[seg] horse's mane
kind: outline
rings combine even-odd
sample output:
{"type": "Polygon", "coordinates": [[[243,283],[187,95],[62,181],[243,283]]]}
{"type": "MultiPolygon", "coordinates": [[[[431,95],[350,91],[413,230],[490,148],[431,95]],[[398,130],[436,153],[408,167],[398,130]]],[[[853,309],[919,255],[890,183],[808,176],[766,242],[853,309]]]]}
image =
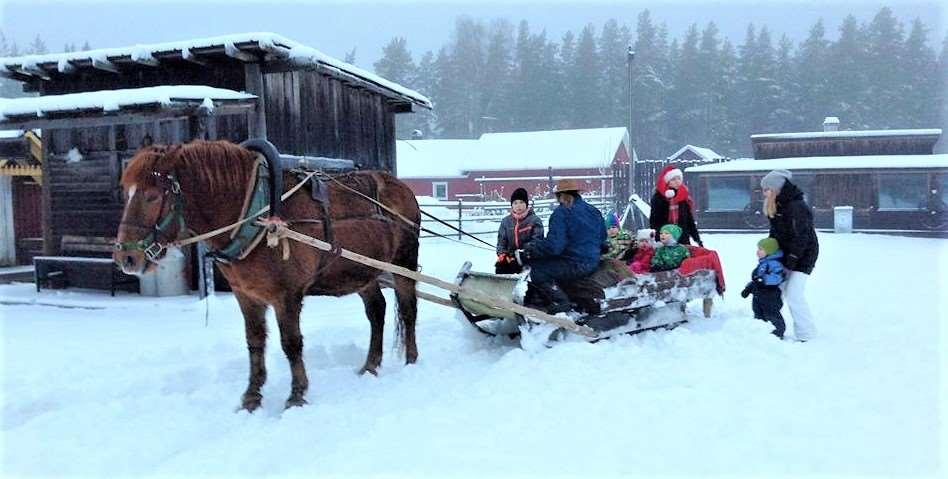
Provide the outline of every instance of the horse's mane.
{"type": "Polygon", "coordinates": [[[232,143],[225,141],[210,141],[197,140],[186,144],[166,146],[162,145],[144,147],[137,152],[127,166],[122,176],[122,186],[127,188],[134,184],[142,186],[153,186],[157,184],[157,179],[153,173],[174,174],[182,184],[197,188],[211,197],[223,193],[232,192],[236,189],[243,192],[252,171],[255,154],[232,143]]]}

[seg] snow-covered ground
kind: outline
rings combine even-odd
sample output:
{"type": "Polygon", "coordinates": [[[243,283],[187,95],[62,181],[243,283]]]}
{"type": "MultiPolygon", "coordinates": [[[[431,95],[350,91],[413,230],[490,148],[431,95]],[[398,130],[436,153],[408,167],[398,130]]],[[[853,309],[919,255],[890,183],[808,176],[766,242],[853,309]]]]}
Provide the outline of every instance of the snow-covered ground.
{"type": "MultiPolygon", "coordinates": [[[[754,235],[707,235],[706,244],[721,253],[730,287],[709,321],[699,318],[678,329],[617,338],[596,344],[566,343],[534,353],[487,339],[464,327],[449,309],[423,302],[419,314],[420,363],[405,368],[391,349],[393,307],[390,290],[385,362],[379,377],[355,375],[365,358],[369,331],[359,298],[308,298],[302,323],[310,385],[307,407],[281,410],[291,382],[272,318],[263,408],[254,414],[235,412],[248,373],[242,320],[232,296],[220,295],[209,302],[209,319],[205,325],[205,304],[192,297],[156,299],[127,294],[114,299],[100,292],[35,291],[31,284],[0,285],[0,324],[2,336],[2,476],[320,477],[331,476],[489,477],[508,476],[773,476],[806,475],[938,476],[945,473],[944,363],[948,240],[822,234],[821,257],[808,288],[820,335],[807,344],[776,340],[765,325],[751,318],[750,303],[737,295],[754,265],[754,235]]],[[[442,240],[425,240],[421,255],[424,272],[451,280],[464,258],[475,259],[475,268],[490,269],[493,253],[442,240]]]]}

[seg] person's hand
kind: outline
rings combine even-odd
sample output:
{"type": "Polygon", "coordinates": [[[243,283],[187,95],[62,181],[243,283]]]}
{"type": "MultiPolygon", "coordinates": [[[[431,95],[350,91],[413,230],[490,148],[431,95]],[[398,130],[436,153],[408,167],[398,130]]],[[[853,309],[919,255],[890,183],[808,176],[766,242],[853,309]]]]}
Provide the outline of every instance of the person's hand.
{"type": "Polygon", "coordinates": [[[600,254],[605,254],[609,252],[610,251],[610,247],[608,243],[602,243],[600,246],[600,254]]]}
{"type": "Polygon", "coordinates": [[[751,293],[753,288],[753,283],[751,282],[746,285],[744,289],[740,292],[741,297],[746,299],[751,293]]]}
{"type": "Polygon", "coordinates": [[[705,247],[703,242],[699,240],[700,241],[697,241],[699,247],[703,248],[705,247]]]}

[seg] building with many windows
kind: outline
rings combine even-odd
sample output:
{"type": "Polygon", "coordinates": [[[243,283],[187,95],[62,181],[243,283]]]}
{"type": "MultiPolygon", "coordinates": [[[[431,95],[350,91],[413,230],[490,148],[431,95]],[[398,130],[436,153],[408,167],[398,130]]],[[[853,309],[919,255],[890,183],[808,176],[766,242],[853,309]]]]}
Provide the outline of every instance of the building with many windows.
{"type": "Polygon", "coordinates": [[[933,148],[943,131],[936,129],[837,131],[838,120],[830,116],[824,123],[824,131],[795,133],[752,135],[754,158],[686,168],[686,178],[698,205],[696,215],[702,229],[749,229],[766,228],[769,222],[762,214],[762,197],[758,181],[772,169],[787,169],[793,173],[793,182],[802,189],[813,212],[817,228],[832,228],[834,221],[834,207],[853,206],[853,229],[865,231],[883,230],[946,232],[948,224],[948,154],[933,154],[933,148]]]}

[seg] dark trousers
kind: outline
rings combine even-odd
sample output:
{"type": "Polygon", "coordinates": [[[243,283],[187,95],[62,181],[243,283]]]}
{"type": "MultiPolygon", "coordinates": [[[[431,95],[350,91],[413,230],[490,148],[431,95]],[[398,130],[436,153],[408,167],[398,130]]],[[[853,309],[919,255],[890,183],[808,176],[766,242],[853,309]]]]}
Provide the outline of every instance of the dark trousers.
{"type": "Polygon", "coordinates": [[[780,288],[774,286],[772,287],[757,287],[753,293],[752,306],[755,318],[772,323],[775,327],[774,334],[782,339],[785,331],[785,323],[780,311],[783,305],[780,288]]]}
{"type": "Polygon", "coordinates": [[[530,281],[534,287],[540,291],[551,303],[560,304],[569,302],[569,298],[558,286],[558,282],[574,280],[585,277],[593,273],[598,265],[584,266],[563,258],[552,257],[532,260],[527,264],[531,267],[530,281]]]}

